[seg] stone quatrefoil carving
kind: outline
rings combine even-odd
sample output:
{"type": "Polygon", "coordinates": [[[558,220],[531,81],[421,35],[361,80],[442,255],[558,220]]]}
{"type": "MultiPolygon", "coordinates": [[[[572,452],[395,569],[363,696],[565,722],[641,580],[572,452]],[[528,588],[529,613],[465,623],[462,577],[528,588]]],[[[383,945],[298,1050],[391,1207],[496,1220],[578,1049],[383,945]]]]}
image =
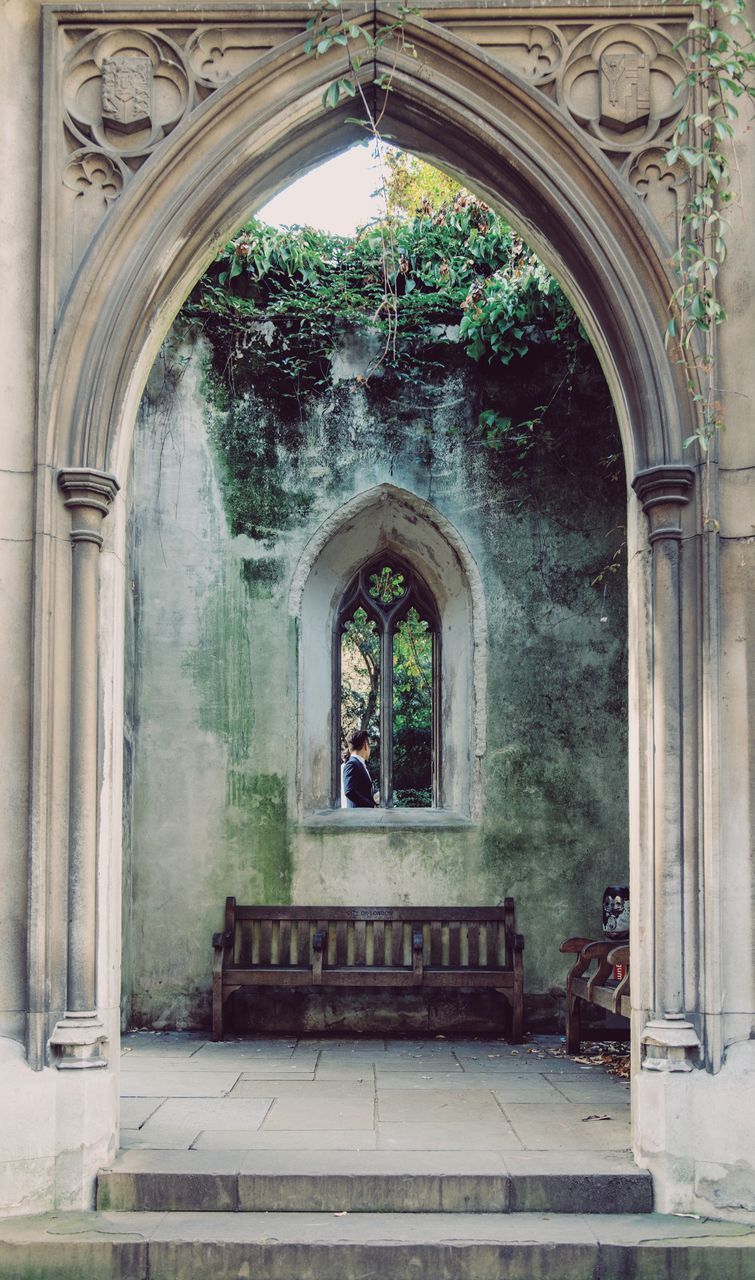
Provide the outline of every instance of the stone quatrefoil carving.
{"type": "MultiPolygon", "coordinates": [[[[302,24],[293,18],[271,24],[251,16],[246,23],[150,28],[107,26],[63,29],[65,56],[63,71],[66,153],[63,184],[90,207],[91,217],[80,222],[91,230],[93,218],[101,216],[145,160],[193,109],[272,47],[300,31],[302,24]]],[[[647,203],[669,239],[673,239],[678,213],[685,197],[685,170],[668,167],[663,154],[674,126],[685,107],[684,95],[673,98],[673,88],[685,71],[673,43],[680,33],[674,21],[603,21],[589,25],[576,19],[528,24],[498,15],[485,20],[451,19],[446,25],[537,87],[586,132],[647,203]]]]}

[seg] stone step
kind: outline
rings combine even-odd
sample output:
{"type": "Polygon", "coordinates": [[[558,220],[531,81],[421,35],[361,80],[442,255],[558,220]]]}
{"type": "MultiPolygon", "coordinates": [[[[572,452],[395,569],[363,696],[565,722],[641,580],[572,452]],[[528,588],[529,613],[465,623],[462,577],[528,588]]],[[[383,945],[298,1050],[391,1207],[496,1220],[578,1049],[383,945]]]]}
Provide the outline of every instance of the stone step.
{"type": "Polygon", "coordinates": [[[10,1219],[0,1222],[0,1279],[43,1278],[50,1280],[246,1280],[404,1280],[414,1276],[431,1280],[619,1280],[755,1280],[755,1230],[742,1225],[657,1215],[428,1214],[102,1213],[97,1212],[10,1219]]]}
{"type": "Polygon", "coordinates": [[[612,1152],[326,1152],[226,1152],[133,1150],[121,1153],[112,1168],[98,1175],[97,1208],[114,1211],[429,1213],[643,1213],[652,1210],[652,1184],[649,1174],[638,1169],[627,1154],[612,1152]]]}

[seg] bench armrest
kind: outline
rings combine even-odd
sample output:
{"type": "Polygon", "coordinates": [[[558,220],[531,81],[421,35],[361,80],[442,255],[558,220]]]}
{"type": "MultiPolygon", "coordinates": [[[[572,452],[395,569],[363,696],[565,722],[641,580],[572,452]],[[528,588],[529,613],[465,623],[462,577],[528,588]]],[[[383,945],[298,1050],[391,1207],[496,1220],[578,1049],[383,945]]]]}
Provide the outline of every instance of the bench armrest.
{"type": "Polygon", "coordinates": [[[212,940],[212,945],[215,950],[230,948],[233,944],[233,933],[228,931],[214,932],[212,940]]]}
{"type": "MultiPolygon", "coordinates": [[[[574,979],[582,976],[591,966],[593,959],[607,955],[613,944],[602,941],[587,940],[583,938],[575,937],[564,941],[560,947],[561,952],[576,953],[575,961],[567,976],[567,991],[571,992],[571,984],[574,979]]],[[[610,970],[606,968],[606,977],[610,970]]],[[[600,974],[600,965],[598,971],[600,974]]]]}
{"type": "Polygon", "coordinates": [[[559,952],[566,953],[581,953],[584,947],[590,944],[592,940],[584,937],[573,937],[563,941],[560,945],[559,952]]]}
{"type": "Polygon", "coordinates": [[[611,965],[624,965],[626,970],[624,977],[620,980],[614,992],[613,1013],[621,1013],[621,999],[630,994],[630,949],[628,943],[614,947],[609,953],[607,959],[611,965]]]}
{"type": "Polygon", "coordinates": [[[592,993],[595,987],[603,986],[612,975],[612,965],[608,958],[614,944],[608,941],[594,941],[583,948],[581,956],[590,962],[594,959],[598,959],[598,966],[594,974],[589,977],[587,990],[588,999],[592,999],[592,993]]]}

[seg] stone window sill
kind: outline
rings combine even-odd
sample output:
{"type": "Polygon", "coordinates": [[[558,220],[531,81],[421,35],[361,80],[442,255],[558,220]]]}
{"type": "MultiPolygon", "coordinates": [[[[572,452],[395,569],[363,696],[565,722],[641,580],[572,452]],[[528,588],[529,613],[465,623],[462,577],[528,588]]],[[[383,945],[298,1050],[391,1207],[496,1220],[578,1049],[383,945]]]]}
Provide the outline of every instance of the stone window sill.
{"type": "Polygon", "coordinates": [[[333,808],[318,811],[305,815],[298,825],[300,829],[324,831],[331,833],[349,833],[353,831],[410,829],[453,830],[464,830],[473,828],[475,824],[470,819],[455,811],[446,809],[409,809],[405,808],[391,809],[352,809],[333,808]]]}

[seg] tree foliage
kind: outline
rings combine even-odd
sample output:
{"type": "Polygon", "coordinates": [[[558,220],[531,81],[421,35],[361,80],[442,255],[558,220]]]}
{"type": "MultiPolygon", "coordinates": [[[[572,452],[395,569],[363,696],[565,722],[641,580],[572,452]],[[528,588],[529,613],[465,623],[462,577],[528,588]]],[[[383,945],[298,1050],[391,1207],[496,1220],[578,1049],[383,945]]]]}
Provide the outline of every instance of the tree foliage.
{"type": "MultiPolygon", "coordinates": [[[[422,381],[468,360],[490,367],[506,366],[526,355],[534,345],[552,344],[554,368],[572,360],[576,350],[588,347],[575,315],[557,283],[509,225],[482,202],[459,187],[453,197],[434,207],[426,188],[425,171],[401,162],[394,169],[396,201],[410,201],[419,191],[420,211],[369,225],[352,238],[329,235],[304,226],[279,231],[252,219],[223,249],[184,306],[183,319],[200,326],[212,342],[216,371],[234,394],[250,388],[262,375],[283,409],[298,414],[306,398],[322,394],[330,386],[333,357],[345,333],[365,328],[376,337],[376,357],[360,379],[368,382],[373,374],[401,381],[422,381]]],[[[480,419],[482,439],[494,448],[520,426],[492,407],[480,419]]],[[[525,423],[530,426],[548,406],[539,404],[525,423]]]]}

